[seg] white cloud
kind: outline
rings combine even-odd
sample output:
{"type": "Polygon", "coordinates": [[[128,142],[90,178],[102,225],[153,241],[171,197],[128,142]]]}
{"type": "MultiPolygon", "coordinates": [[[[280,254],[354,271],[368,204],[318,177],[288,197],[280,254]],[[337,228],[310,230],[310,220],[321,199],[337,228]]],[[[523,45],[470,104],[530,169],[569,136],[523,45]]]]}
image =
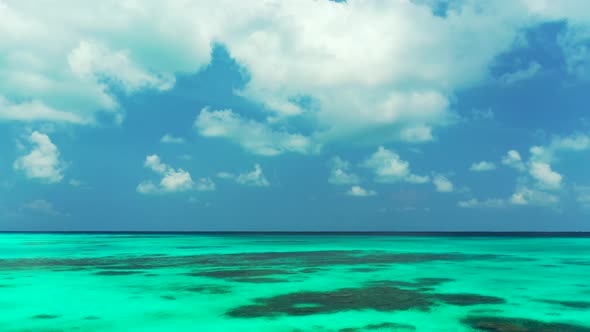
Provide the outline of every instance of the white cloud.
{"type": "Polygon", "coordinates": [[[209,178],[201,178],[197,181],[196,185],[196,189],[199,191],[215,191],[216,189],[216,184],[209,178]]]}
{"type": "Polygon", "coordinates": [[[511,150],[503,157],[502,162],[502,164],[516,169],[520,171],[524,171],[526,168],[519,152],[515,150],[511,150]]]}
{"type": "Polygon", "coordinates": [[[432,133],[432,128],[427,126],[414,126],[416,127],[411,127],[403,129],[400,135],[402,140],[408,142],[425,142],[434,140],[432,133]]]}
{"type": "MultiPolygon", "coordinates": [[[[190,21],[178,5],[176,13],[172,13],[174,5],[168,5],[112,1],[108,0],[97,4],[85,5],[77,1],[69,1],[49,6],[38,6],[33,2],[0,2],[0,51],[3,55],[3,60],[0,64],[0,89],[6,101],[14,107],[8,109],[0,105],[0,119],[23,121],[48,121],[78,123],[94,123],[96,112],[111,112],[118,120],[123,112],[114,93],[116,89],[129,94],[145,89],[165,90],[173,86],[175,73],[197,70],[210,60],[210,39],[204,31],[199,34],[185,34],[171,33],[190,21]]],[[[189,27],[184,25],[183,32],[189,27]]]]}
{"type": "MultiPolygon", "coordinates": [[[[3,55],[0,71],[0,87],[7,104],[22,109],[6,111],[7,107],[0,107],[0,118],[23,121],[44,120],[92,123],[97,112],[105,111],[119,114],[123,113],[113,90],[120,89],[128,95],[146,89],[165,90],[173,86],[175,75],[195,73],[210,62],[212,45],[224,45],[232,56],[249,74],[250,80],[240,94],[264,105],[275,116],[280,118],[301,115],[312,120],[316,132],[310,136],[317,143],[370,135],[370,140],[381,145],[391,139],[430,140],[436,128],[447,125],[453,114],[448,106],[456,90],[475,85],[487,77],[489,65],[497,55],[510,49],[521,32],[541,22],[568,19],[568,33],[562,44],[573,72],[585,67],[587,51],[583,42],[588,21],[580,2],[566,5],[527,0],[495,2],[464,1],[450,7],[444,18],[434,16],[428,2],[406,1],[371,1],[351,0],[341,3],[330,1],[228,1],[157,2],[108,0],[97,2],[64,1],[47,6],[25,1],[3,1],[0,5],[0,51],[3,55]],[[297,102],[299,96],[309,98],[318,109],[312,109],[297,102]]],[[[276,155],[276,145],[266,151],[276,155]]],[[[294,151],[280,146],[279,151],[294,151]]]]}
{"type": "Polygon", "coordinates": [[[507,199],[498,199],[496,198],[484,200],[479,200],[475,198],[458,202],[457,206],[461,208],[502,208],[510,206],[524,206],[528,205],[537,206],[553,206],[559,202],[559,197],[540,190],[530,188],[522,186],[517,188],[515,192],[507,199]]]}
{"type": "Polygon", "coordinates": [[[254,170],[248,172],[244,172],[236,175],[236,174],[228,172],[218,172],[216,175],[217,178],[225,180],[231,180],[237,183],[242,185],[262,187],[266,187],[270,186],[270,182],[266,178],[263,173],[262,167],[258,164],[254,164],[254,170]]]}
{"type": "Polygon", "coordinates": [[[476,172],[482,172],[491,171],[496,169],[496,165],[494,163],[486,161],[480,161],[482,162],[473,163],[470,168],[471,171],[476,172]]]}
{"type": "Polygon", "coordinates": [[[359,183],[359,179],[358,175],[350,172],[351,166],[349,162],[344,160],[337,156],[331,160],[331,168],[330,175],[328,181],[329,183],[339,185],[350,185],[359,183]]]}
{"type": "Polygon", "coordinates": [[[489,199],[481,201],[477,199],[473,198],[468,200],[463,201],[459,201],[457,204],[458,207],[463,208],[500,208],[504,207],[508,204],[505,200],[499,199],[489,199]]]}
{"type": "Polygon", "coordinates": [[[243,185],[262,187],[266,187],[270,185],[269,181],[264,176],[262,168],[259,164],[254,164],[254,171],[239,174],[235,179],[236,182],[243,185]]]}
{"type": "Polygon", "coordinates": [[[510,203],[517,205],[534,205],[545,206],[552,205],[559,202],[559,197],[545,192],[524,187],[518,189],[510,198],[510,203]]]}
{"type": "Polygon", "coordinates": [[[144,166],[161,175],[162,177],[159,183],[155,184],[151,181],[145,181],[139,184],[136,188],[137,192],[144,194],[165,193],[179,192],[191,190],[193,189],[194,184],[192,179],[190,173],[181,169],[176,169],[166,164],[161,162],[159,156],[155,155],[148,155],[144,163],[144,166]]]}
{"type": "Polygon", "coordinates": [[[552,148],[557,150],[564,151],[574,151],[578,152],[581,151],[590,150],[590,136],[585,134],[579,133],[575,133],[571,135],[564,137],[554,137],[551,144],[552,148]]]}
{"type": "Polygon", "coordinates": [[[148,157],[147,155],[145,162],[144,161],[144,166],[149,168],[155,172],[163,174],[170,167],[167,165],[162,163],[158,155],[150,155],[148,157]]]}
{"type": "Polygon", "coordinates": [[[245,149],[255,154],[271,156],[281,154],[285,152],[296,152],[306,154],[317,152],[319,147],[313,143],[310,138],[299,134],[293,134],[280,130],[273,130],[269,124],[246,119],[228,109],[211,111],[206,108],[202,109],[195,122],[194,125],[202,136],[207,137],[219,137],[226,138],[240,145],[245,149]]]}
{"type": "Polygon", "coordinates": [[[437,192],[453,192],[454,188],[454,186],[452,182],[446,177],[442,175],[435,175],[432,181],[435,186],[437,192]]]}
{"type": "Polygon", "coordinates": [[[541,69],[541,65],[536,62],[530,62],[527,68],[504,74],[498,79],[505,84],[512,84],[521,81],[530,79],[536,75],[539,71],[541,69]]]}
{"type": "MultiPolygon", "coordinates": [[[[505,9],[498,6],[474,6],[468,2],[461,8],[452,12],[444,19],[432,15],[431,8],[408,1],[377,2],[351,1],[342,4],[328,1],[318,1],[308,6],[301,6],[294,2],[285,1],[276,6],[276,13],[283,19],[263,21],[245,37],[230,41],[229,46],[231,54],[249,69],[252,79],[242,93],[246,96],[261,101],[274,112],[287,116],[304,113],[306,109],[291,101],[291,96],[308,95],[317,100],[322,109],[315,116],[321,127],[327,130],[321,134],[321,140],[333,140],[343,137],[367,135],[380,130],[418,126],[435,127],[445,125],[452,114],[448,109],[452,92],[458,87],[468,85],[485,77],[487,66],[497,53],[510,47],[516,33],[511,24],[501,25],[491,12],[501,13],[505,9]],[[477,37],[485,47],[469,48],[467,40],[477,37]],[[260,57],[260,49],[266,50],[266,57],[260,57]],[[366,49],[371,50],[371,55],[367,56],[366,49]]],[[[385,134],[373,139],[380,143],[393,137],[385,134]]],[[[423,131],[419,138],[431,138],[423,131]]],[[[509,23],[510,18],[506,17],[502,22],[509,23]]]]}
{"type": "Polygon", "coordinates": [[[90,81],[94,80],[97,85],[105,79],[110,81],[124,90],[128,93],[132,93],[143,88],[154,88],[158,90],[169,90],[174,84],[174,77],[167,75],[159,76],[148,72],[143,69],[138,67],[130,58],[128,51],[113,51],[104,45],[91,41],[82,40],[76,48],[71,51],[68,57],[68,63],[70,68],[74,75],[82,79],[90,81]]]}
{"type": "Polygon", "coordinates": [[[361,166],[372,169],[375,174],[375,181],[387,183],[401,182],[418,183],[425,183],[430,181],[430,177],[411,174],[409,162],[402,160],[398,154],[381,146],[380,148],[361,164],[361,166]]]}
{"type": "Polygon", "coordinates": [[[58,122],[81,123],[86,122],[77,115],[72,113],[60,111],[52,108],[37,100],[26,102],[16,103],[12,103],[3,96],[0,95],[0,119],[9,120],[28,122],[35,121],[53,121],[58,122]]]}
{"type": "Polygon", "coordinates": [[[538,162],[531,162],[529,171],[531,176],[536,180],[539,186],[544,189],[550,189],[552,190],[561,188],[562,179],[562,175],[552,170],[550,165],[546,163],[538,162]]]}
{"type": "Polygon", "coordinates": [[[18,158],[13,165],[14,169],[24,171],[28,178],[38,179],[48,183],[55,183],[60,182],[63,178],[63,172],[65,168],[64,164],[60,159],[60,153],[57,147],[50,139],[47,135],[34,130],[27,138],[32,147],[29,153],[18,158]]]}
{"type": "Polygon", "coordinates": [[[587,42],[590,37],[590,24],[587,19],[583,24],[572,24],[572,22],[568,22],[570,27],[567,31],[559,36],[559,43],[564,53],[566,68],[570,74],[578,78],[586,80],[590,79],[590,49],[588,46],[587,42]]]}
{"type": "Polygon", "coordinates": [[[161,143],[174,144],[181,144],[185,143],[185,142],[184,138],[174,136],[169,134],[165,134],[160,140],[161,143]]]}
{"type": "Polygon", "coordinates": [[[351,196],[362,197],[375,196],[376,192],[372,190],[368,190],[363,188],[359,186],[352,186],[349,191],[348,190],[346,194],[351,196]]]}
{"type": "Polygon", "coordinates": [[[537,161],[541,161],[549,163],[557,159],[557,155],[566,152],[581,152],[590,150],[590,135],[578,132],[568,136],[563,137],[561,136],[553,136],[549,144],[545,146],[535,146],[530,149],[531,153],[531,159],[537,161]]]}

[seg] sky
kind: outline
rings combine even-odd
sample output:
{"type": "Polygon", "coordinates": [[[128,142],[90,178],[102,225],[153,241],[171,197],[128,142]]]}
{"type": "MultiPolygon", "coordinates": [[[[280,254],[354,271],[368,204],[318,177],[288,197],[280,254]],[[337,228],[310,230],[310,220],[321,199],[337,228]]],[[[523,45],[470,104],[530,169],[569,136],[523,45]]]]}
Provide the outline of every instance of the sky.
{"type": "Polygon", "coordinates": [[[58,1],[0,0],[0,231],[554,231],[590,231],[590,1],[513,0],[507,1],[380,0],[132,1],[58,1]]]}

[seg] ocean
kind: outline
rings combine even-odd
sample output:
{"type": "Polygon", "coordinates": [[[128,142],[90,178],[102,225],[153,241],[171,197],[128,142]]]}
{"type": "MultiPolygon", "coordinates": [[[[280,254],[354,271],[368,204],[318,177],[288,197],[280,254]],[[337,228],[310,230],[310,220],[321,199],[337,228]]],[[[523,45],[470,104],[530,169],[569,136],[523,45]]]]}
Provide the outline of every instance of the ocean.
{"type": "Polygon", "coordinates": [[[3,233],[0,237],[0,332],[97,331],[220,331],[350,332],[359,331],[519,331],[590,331],[590,238],[581,237],[521,236],[516,235],[496,236],[472,235],[467,236],[376,234],[57,234],[3,233]]]}

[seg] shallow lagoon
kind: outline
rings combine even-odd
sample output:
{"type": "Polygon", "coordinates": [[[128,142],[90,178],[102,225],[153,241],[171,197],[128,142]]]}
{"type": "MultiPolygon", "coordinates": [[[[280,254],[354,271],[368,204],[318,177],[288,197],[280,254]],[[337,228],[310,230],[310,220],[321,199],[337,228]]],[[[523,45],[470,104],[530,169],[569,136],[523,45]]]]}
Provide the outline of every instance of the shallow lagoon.
{"type": "Polygon", "coordinates": [[[0,234],[0,331],[319,331],[568,331],[590,331],[590,238],[479,237],[330,235],[254,235],[96,234],[0,234]]]}

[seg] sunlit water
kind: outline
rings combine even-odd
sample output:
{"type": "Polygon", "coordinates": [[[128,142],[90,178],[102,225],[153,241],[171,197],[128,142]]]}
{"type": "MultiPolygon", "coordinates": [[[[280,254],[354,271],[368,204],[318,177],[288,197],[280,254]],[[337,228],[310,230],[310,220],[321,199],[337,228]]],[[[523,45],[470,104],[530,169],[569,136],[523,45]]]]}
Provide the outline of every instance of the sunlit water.
{"type": "Polygon", "coordinates": [[[590,238],[343,236],[317,235],[190,235],[0,234],[0,331],[224,331],[478,331],[590,331],[590,238]]]}

